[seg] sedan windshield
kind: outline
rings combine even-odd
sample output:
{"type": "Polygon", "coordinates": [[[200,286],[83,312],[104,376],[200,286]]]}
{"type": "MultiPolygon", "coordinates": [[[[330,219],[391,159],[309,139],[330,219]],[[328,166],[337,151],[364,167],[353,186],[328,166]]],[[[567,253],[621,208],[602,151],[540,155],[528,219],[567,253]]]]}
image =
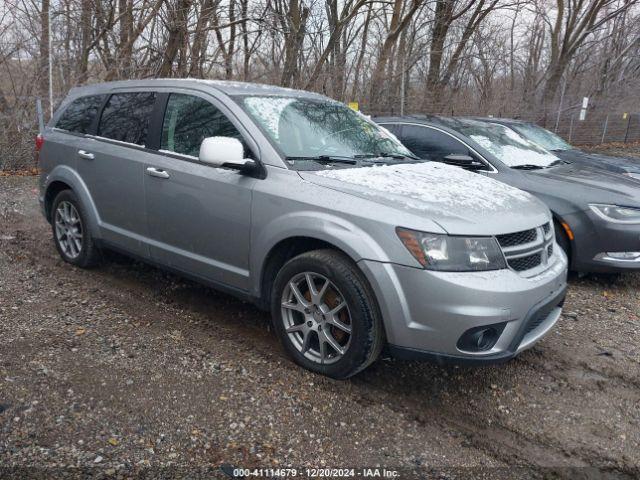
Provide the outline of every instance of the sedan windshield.
{"type": "Polygon", "coordinates": [[[531,124],[517,124],[512,127],[519,133],[526,138],[548,150],[554,151],[561,151],[573,149],[573,147],[556,134],[537,125],[531,124]]]}
{"type": "Polygon", "coordinates": [[[244,108],[291,163],[308,160],[327,166],[342,162],[352,167],[364,164],[364,159],[387,158],[391,161],[399,161],[412,160],[412,154],[389,132],[343,104],[329,100],[293,97],[259,96],[245,96],[240,101],[244,108]]]}
{"type": "Polygon", "coordinates": [[[530,169],[547,167],[560,162],[558,158],[548,151],[523,137],[510,128],[498,124],[487,122],[465,119],[449,119],[450,126],[471,139],[477,144],[492,154],[509,167],[530,169]]]}

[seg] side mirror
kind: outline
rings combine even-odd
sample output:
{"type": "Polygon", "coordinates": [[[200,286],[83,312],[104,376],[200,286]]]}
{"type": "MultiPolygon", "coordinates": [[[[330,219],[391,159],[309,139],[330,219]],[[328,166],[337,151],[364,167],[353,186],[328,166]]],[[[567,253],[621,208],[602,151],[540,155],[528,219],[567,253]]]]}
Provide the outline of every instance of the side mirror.
{"type": "Polygon", "coordinates": [[[474,160],[471,156],[463,154],[449,154],[443,158],[443,163],[460,167],[471,170],[479,170],[485,168],[485,165],[481,162],[474,160]]]}
{"type": "Polygon", "coordinates": [[[226,166],[230,167],[234,165],[243,165],[247,162],[244,158],[244,149],[242,144],[238,139],[230,137],[207,137],[202,141],[199,152],[199,161],[218,167],[226,166]]]}

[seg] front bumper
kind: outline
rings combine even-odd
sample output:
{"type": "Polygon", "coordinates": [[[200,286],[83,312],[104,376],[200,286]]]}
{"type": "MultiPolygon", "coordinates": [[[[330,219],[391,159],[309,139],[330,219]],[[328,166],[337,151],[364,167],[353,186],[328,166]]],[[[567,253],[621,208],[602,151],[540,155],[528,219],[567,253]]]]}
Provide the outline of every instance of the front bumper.
{"type": "Polygon", "coordinates": [[[619,273],[640,270],[640,261],[618,259],[612,258],[605,253],[610,252],[633,252],[640,251],[640,224],[622,224],[605,221],[594,213],[590,211],[583,211],[564,216],[562,220],[570,226],[576,238],[571,242],[572,252],[572,259],[571,270],[582,272],[619,273]]]}
{"type": "Polygon", "coordinates": [[[421,358],[445,362],[470,363],[494,363],[507,360],[535,343],[549,331],[559,318],[567,286],[566,281],[567,259],[557,247],[548,269],[537,276],[526,278],[511,270],[460,273],[430,271],[388,263],[361,261],[360,265],[372,284],[383,316],[390,352],[400,358],[421,358]],[[461,351],[457,345],[461,336],[470,328],[505,323],[504,329],[492,349],[479,352],[461,351]]]}

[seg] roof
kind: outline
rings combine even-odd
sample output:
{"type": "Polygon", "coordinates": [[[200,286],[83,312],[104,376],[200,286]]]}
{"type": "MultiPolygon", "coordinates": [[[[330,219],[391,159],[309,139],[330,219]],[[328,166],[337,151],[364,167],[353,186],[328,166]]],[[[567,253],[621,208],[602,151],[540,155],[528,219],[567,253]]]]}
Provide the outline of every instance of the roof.
{"type": "Polygon", "coordinates": [[[375,117],[372,119],[378,123],[391,122],[408,122],[428,124],[438,123],[442,123],[442,117],[435,115],[413,114],[414,115],[394,116],[383,116],[375,117]]]}
{"type": "Polygon", "coordinates": [[[496,117],[481,117],[472,117],[473,119],[481,121],[498,123],[505,124],[523,124],[532,123],[525,120],[508,118],[496,117]]]}
{"type": "Polygon", "coordinates": [[[190,78],[179,79],[175,78],[163,78],[161,79],[151,79],[129,80],[99,83],[75,88],[71,91],[74,95],[79,94],[88,94],[105,92],[120,89],[133,88],[182,87],[196,87],[208,86],[228,95],[270,95],[321,98],[326,98],[316,93],[270,85],[255,83],[215,80],[210,80],[190,78]]]}

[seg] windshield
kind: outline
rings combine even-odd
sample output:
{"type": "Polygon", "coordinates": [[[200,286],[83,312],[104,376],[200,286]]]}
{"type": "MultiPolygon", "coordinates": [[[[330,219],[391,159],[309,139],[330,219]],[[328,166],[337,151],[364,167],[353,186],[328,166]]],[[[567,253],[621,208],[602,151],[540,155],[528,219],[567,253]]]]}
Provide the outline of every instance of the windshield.
{"type": "Polygon", "coordinates": [[[289,160],[303,160],[307,158],[330,157],[354,159],[365,157],[391,156],[402,158],[413,156],[391,133],[345,105],[334,101],[308,98],[264,96],[249,96],[241,98],[241,103],[250,116],[260,125],[270,139],[289,160]]]}
{"type": "Polygon", "coordinates": [[[541,127],[533,124],[518,124],[513,126],[516,131],[526,138],[548,150],[559,150],[559,151],[572,149],[573,147],[556,134],[541,127]]]}
{"type": "Polygon", "coordinates": [[[509,167],[515,168],[526,167],[543,168],[559,162],[558,158],[548,151],[523,137],[510,128],[498,124],[465,119],[450,119],[451,126],[471,139],[476,143],[492,154],[509,167]]]}

